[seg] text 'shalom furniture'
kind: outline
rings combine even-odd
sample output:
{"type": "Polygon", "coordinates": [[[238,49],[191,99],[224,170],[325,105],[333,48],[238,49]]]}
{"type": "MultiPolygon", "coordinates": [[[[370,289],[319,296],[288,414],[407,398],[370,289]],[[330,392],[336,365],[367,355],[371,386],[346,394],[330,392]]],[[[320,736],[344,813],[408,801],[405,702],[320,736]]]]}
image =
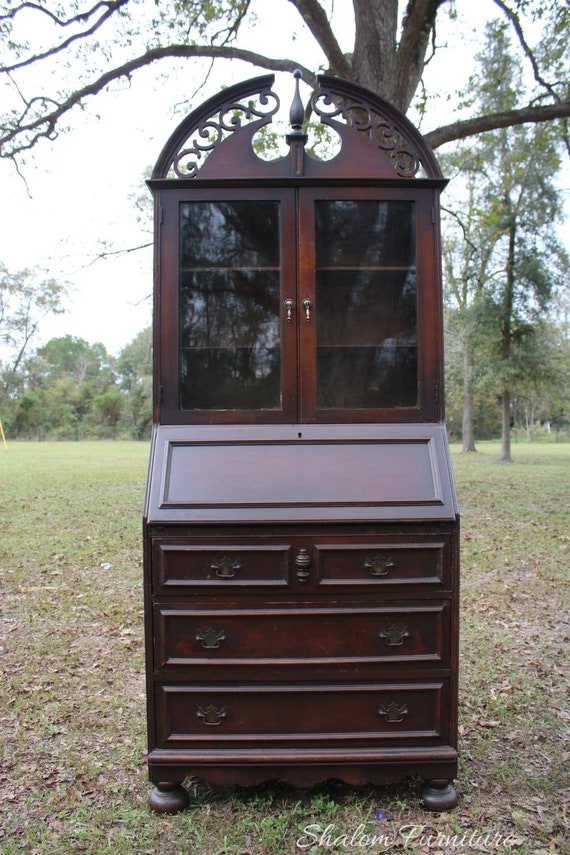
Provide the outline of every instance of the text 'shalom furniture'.
{"type": "Polygon", "coordinates": [[[388,103],[356,85],[323,75],[311,109],[337,143],[335,155],[318,161],[309,151],[297,78],[290,115],[287,156],[269,161],[255,154],[254,141],[280,107],[270,75],[225,89],[186,118],[165,145],[150,182],[156,205],[154,423],[144,525],[149,764],[152,809],[173,812],[187,805],[183,780],[192,774],[215,784],[253,784],[276,778],[304,787],[333,777],[354,784],[392,782],[412,773],[424,778],[423,804],[436,811],[455,806],[458,627],[458,512],[443,421],[439,195],[445,184],[433,155],[415,128],[388,103]]]}

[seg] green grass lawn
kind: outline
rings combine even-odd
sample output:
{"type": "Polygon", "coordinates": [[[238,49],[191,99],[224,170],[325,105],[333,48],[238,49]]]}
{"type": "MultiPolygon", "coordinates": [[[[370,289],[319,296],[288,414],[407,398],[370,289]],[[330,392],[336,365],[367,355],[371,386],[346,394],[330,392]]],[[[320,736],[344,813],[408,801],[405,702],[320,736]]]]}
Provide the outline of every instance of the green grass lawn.
{"type": "Polygon", "coordinates": [[[7,453],[0,446],[1,533],[0,537],[2,681],[0,712],[0,853],[124,855],[274,855],[307,852],[527,853],[534,855],[568,852],[565,820],[568,795],[568,681],[567,634],[570,527],[570,444],[513,444],[514,464],[496,464],[500,445],[481,442],[478,454],[466,455],[452,448],[462,515],[462,564],[460,805],[455,811],[433,816],[419,807],[417,781],[409,780],[390,787],[355,790],[333,783],[308,792],[276,784],[251,789],[214,790],[198,782],[191,784],[192,804],[187,812],[169,817],[153,815],[147,809],[141,538],[141,520],[148,452],[146,443],[61,443],[9,443],[7,453]],[[329,830],[320,842],[316,826],[329,830]]]}

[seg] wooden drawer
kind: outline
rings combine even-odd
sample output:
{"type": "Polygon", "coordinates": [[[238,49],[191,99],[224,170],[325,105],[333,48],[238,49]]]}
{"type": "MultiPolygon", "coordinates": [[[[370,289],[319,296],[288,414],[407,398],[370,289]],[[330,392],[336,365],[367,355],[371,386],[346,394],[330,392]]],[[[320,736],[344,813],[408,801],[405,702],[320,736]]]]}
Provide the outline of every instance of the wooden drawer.
{"type": "Polygon", "coordinates": [[[318,685],[314,686],[284,685],[232,687],[225,686],[199,687],[180,684],[160,684],[156,686],[157,722],[157,748],[221,746],[231,744],[251,745],[253,740],[262,740],[257,745],[310,743],[323,745],[380,743],[404,744],[412,740],[416,744],[441,744],[447,737],[445,721],[449,695],[447,681],[342,686],[318,685]]]}
{"type": "Polygon", "coordinates": [[[420,585],[433,588],[449,586],[452,561],[451,546],[444,538],[434,540],[361,537],[330,538],[308,534],[304,536],[292,536],[285,542],[269,536],[250,540],[235,538],[217,544],[204,539],[161,537],[152,539],[153,582],[155,594],[182,593],[204,593],[217,595],[224,591],[248,593],[261,589],[285,590],[289,588],[324,590],[336,587],[365,590],[372,588],[390,591],[420,585]]]}
{"type": "Polygon", "coordinates": [[[443,542],[391,542],[380,541],[371,543],[340,544],[320,543],[315,546],[319,571],[319,586],[356,586],[363,587],[427,585],[440,586],[447,582],[448,570],[443,556],[447,545],[443,542]]]}
{"type": "Polygon", "coordinates": [[[155,538],[152,545],[152,555],[155,592],[162,593],[178,588],[199,590],[217,593],[223,590],[246,588],[278,588],[288,586],[288,557],[290,546],[286,544],[240,545],[210,545],[155,538]]]}
{"type": "Polygon", "coordinates": [[[179,669],[187,666],[256,665],[291,665],[341,663],[348,665],[366,660],[370,663],[431,663],[440,667],[449,667],[449,603],[420,606],[370,608],[356,607],[346,610],[331,608],[199,610],[179,608],[172,605],[155,607],[156,667],[160,669],[179,669]]]}

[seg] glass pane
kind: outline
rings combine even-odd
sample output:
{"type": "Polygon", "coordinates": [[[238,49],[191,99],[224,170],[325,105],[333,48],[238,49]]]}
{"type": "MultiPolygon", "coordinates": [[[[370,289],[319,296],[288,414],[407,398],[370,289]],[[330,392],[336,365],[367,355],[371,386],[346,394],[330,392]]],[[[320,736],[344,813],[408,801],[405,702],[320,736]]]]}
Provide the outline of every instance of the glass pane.
{"type": "Polygon", "coordinates": [[[279,246],[279,203],[275,201],[191,202],[180,205],[180,405],[182,409],[275,409],[281,406],[280,293],[279,246]]]}
{"type": "Polygon", "coordinates": [[[366,201],[316,201],[317,405],[319,409],[412,407],[417,405],[417,291],[415,245],[414,209],[412,202],[366,201]]]}
{"type": "Polygon", "coordinates": [[[275,201],[258,201],[209,202],[182,203],[180,214],[181,244],[181,268],[194,268],[279,267],[279,241],[278,237],[279,203],[275,201]]]}
{"type": "Polygon", "coordinates": [[[280,380],[280,354],[278,349],[264,348],[205,348],[192,351],[185,350],[182,355],[181,376],[181,387],[182,409],[192,409],[196,407],[203,409],[256,409],[266,406],[266,402],[274,401],[280,380]]]}

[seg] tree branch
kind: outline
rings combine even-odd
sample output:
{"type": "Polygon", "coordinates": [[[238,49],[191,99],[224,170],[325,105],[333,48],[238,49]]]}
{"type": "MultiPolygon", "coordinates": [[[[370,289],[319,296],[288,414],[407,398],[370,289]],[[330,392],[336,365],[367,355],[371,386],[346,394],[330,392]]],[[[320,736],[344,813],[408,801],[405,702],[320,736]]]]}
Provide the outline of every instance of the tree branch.
{"type": "Polygon", "coordinates": [[[0,21],[5,20],[14,20],[17,14],[23,10],[28,9],[40,12],[44,14],[48,17],[56,24],[62,27],[68,26],[74,23],[83,22],[93,15],[100,7],[110,5],[105,2],[97,2],[88,12],[80,13],[68,19],[64,20],[60,19],[54,12],[36,3],[30,2],[23,2],[18,6],[11,10],[6,14],[0,16],[0,21]]]}
{"type": "MultiPolygon", "coordinates": [[[[526,40],[517,14],[510,9],[503,0],[494,0],[495,4],[502,10],[512,25],[516,33],[521,48],[531,64],[535,81],[548,92],[555,102],[559,103],[562,101],[555,88],[542,77],[534,54],[526,40]]],[[[568,124],[565,120],[562,122],[563,128],[563,138],[566,149],[570,155],[570,136],[568,130],[568,124]]]]}
{"type": "Polygon", "coordinates": [[[88,20],[90,16],[102,6],[107,10],[87,29],[73,35],[66,39],[58,45],[43,52],[34,55],[13,65],[0,67],[0,73],[10,73],[16,70],[24,68],[49,57],[56,55],[78,40],[86,38],[98,30],[103,24],[108,19],[121,7],[127,4],[131,0],[114,0],[114,2],[106,3],[99,3],[89,12],[63,22],[56,18],[52,13],[33,4],[23,4],[9,16],[14,17],[16,12],[25,7],[33,8],[46,13],[53,20],[61,26],[67,26],[72,23],[88,20]]]}
{"type": "Polygon", "coordinates": [[[134,252],[138,252],[139,250],[148,248],[153,246],[153,241],[143,243],[134,246],[116,250],[108,250],[110,251],[103,250],[92,257],[92,259],[83,267],[87,268],[93,265],[97,262],[115,256],[120,256],[129,254],[134,252]]]}
{"type": "Polygon", "coordinates": [[[531,64],[535,80],[541,86],[546,89],[554,100],[560,101],[555,89],[545,80],[541,76],[536,59],[524,36],[518,17],[506,4],[503,0],[494,0],[495,4],[502,10],[509,20],[515,31],[519,42],[524,53],[529,60],[531,64]]]}
{"type": "Polygon", "coordinates": [[[474,254],[478,249],[470,238],[469,229],[458,212],[449,208],[442,204],[441,209],[442,213],[445,212],[450,218],[455,220],[459,227],[462,233],[463,242],[470,247],[470,248],[474,254]]]}
{"type": "Polygon", "coordinates": [[[270,58],[254,52],[229,46],[171,45],[154,48],[118,67],[106,72],[93,82],[74,92],[66,99],[59,103],[48,97],[37,96],[29,100],[22,116],[15,127],[3,126],[0,130],[0,157],[11,157],[31,148],[42,138],[53,138],[58,124],[63,116],[87,97],[98,93],[114,81],[124,77],[129,78],[132,73],[157,61],[166,58],[194,58],[207,57],[240,60],[269,70],[291,72],[301,66],[304,81],[315,88],[317,83],[315,75],[308,69],[291,60],[270,58]],[[24,122],[32,107],[41,103],[56,105],[51,111],[24,122]]]}
{"type": "MultiPolygon", "coordinates": [[[[235,20],[229,27],[222,31],[227,34],[221,43],[226,46],[230,41],[237,36],[239,29],[249,10],[250,4],[250,0],[243,0],[239,9],[235,20]]],[[[215,41],[215,37],[214,39],[211,41],[215,41]]]]}
{"type": "Polygon", "coordinates": [[[518,110],[496,113],[465,120],[441,127],[424,135],[425,140],[434,149],[450,141],[462,139],[485,132],[527,123],[537,123],[570,117],[570,102],[533,107],[525,107],[518,110]]]}
{"type": "Polygon", "coordinates": [[[315,0],[290,0],[298,11],[328,60],[330,67],[329,71],[338,76],[350,78],[352,73],[349,62],[343,53],[333,32],[325,12],[321,5],[315,0]]]}

